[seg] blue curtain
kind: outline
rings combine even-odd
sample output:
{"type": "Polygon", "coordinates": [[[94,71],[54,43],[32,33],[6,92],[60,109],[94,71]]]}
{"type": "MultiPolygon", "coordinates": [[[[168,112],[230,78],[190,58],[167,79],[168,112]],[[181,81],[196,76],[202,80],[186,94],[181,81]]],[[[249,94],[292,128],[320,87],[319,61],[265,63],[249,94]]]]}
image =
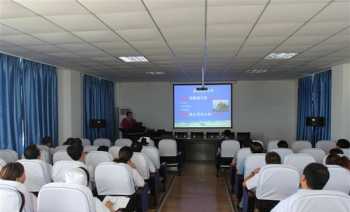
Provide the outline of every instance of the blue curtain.
{"type": "Polygon", "coordinates": [[[23,78],[21,69],[20,64],[20,59],[18,58],[6,55],[0,53],[0,149],[13,149],[22,152],[23,150],[23,144],[22,109],[22,82],[23,78]]]}
{"type": "Polygon", "coordinates": [[[313,142],[320,140],[329,140],[331,135],[331,89],[332,85],[331,84],[332,80],[331,79],[332,75],[331,71],[325,71],[327,72],[322,72],[314,75],[313,84],[313,116],[325,117],[325,126],[321,128],[314,128],[314,138],[313,142]]]}
{"type": "Polygon", "coordinates": [[[31,144],[36,144],[40,143],[41,139],[46,136],[51,136],[54,142],[57,143],[58,137],[58,118],[57,85],[57,80],[56,69],[55,67],[26,60],[23,60],[23,65],[24,79],[23,85],[24,93],[23,97],[24,107],[24,128],[25,134],[24,145],[27,146],[31,144]]]}
{"type": "Polygon", "coordinates": [[[312,137],[312,127],[307,127],[306,124],[306,117],[311,116],[312,114],[312,80],[313,80],[311,76],[309,76],[298,80],[298,107],[297,128],[297,139],[300,140],[310,140],[312,137]]]}
{"type": "Polygon", "coordinates": [[[298,83],[298,109],[297,132],[297,140],[308,140],[315,144],[319,140],[329,140],[331,133],[331,71],[327,71],[319,73],[300,79],[298,83]],[[306,117],[310,116],[325,117],[325,127],[314,127],[316,128],[306,126],[306,117]]]}
{"type": "Polygon", "coordinates": [[[116,124],[115,124],[114,101],[114,83],[110,81],[87,75],[84,75],[83,82],[83,94],[84,114],[83,118],[84,137],[88,138],[93,141],[95,138],[101,137],[108,138],[112,140],[115,138],[115,131],[116,124]],[[102,129],[94,129],[90,128],[90,119],[102,119],[106,120],[106,128],[102,129]]]}

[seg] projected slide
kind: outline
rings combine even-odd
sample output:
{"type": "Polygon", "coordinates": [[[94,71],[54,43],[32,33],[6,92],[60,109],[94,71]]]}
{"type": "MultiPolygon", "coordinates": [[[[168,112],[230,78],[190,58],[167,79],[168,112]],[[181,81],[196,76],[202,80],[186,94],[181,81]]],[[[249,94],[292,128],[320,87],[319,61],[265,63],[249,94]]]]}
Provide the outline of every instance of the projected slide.
{"type": "Polygon", "coordinates": [[[200,91],[196,89],[199,85],[174,85],[173,90],[173,100],[174,128],[230,128],[232,123],[231,120],[231,84],[212,84],[207,86],[208,90],[204,91],[200,91]]]}

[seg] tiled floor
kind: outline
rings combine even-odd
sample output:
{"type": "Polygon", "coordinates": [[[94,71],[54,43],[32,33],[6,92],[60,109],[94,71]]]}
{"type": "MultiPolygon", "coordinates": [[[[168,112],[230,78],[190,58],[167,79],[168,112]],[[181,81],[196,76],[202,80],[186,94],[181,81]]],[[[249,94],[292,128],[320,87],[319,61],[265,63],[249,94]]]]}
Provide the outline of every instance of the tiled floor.
{"type": "Polygon", "coordinates": [[[224,179],[223,177],[216,178],[215,164],[197,163],[193,163],[189,164],[186,164],[181,177],[176,177],[171,190],[161,210],[161,212],[210,212],[220,211],[221,212],[227,212],[232,211],[229,197],[226,191],[224,179]]]}

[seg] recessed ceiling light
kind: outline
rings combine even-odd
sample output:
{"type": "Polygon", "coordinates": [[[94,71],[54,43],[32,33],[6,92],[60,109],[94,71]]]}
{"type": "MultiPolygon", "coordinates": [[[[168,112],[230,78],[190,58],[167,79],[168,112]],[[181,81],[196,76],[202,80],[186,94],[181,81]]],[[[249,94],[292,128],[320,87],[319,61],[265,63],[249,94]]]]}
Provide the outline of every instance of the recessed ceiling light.
{"type": "Polygon", "coordinates": [[[143,56],[122,56],[118,58],[124,62],[129,63],[145,63],[150,62],[143,56]]]}
{"type": "Polygon", "coordinates": [[[151,72],[145,72],[146,74],[151,75],[163,75],[166,73],[164,72],[159,72],[161,71],[155,72],[149,71],[151,72]]]}
{"type": "Polygon", "coordinates": [[[281,60],[290,59],[297,55],[299,53],[292,53],[294,52],[289,53],[285,53],[281,52],[283,53],[272,53],[266,56],[265,59],[270,60],[281,60]]]}
{"type": "Polygon", "coordinates": [[[265,73],[268,71],[265,69],[251,69],[253,70],[248,70],[245,72],[252,74],[258,74],[265,73]]]}

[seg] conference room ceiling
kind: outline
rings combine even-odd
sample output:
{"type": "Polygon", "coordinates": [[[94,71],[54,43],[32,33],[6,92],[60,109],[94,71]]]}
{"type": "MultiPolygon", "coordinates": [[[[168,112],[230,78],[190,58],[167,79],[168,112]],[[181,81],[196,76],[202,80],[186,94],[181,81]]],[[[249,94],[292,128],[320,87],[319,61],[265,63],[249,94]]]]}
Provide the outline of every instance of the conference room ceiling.
{"type": "Polygon", "coordinates": [[[312,72],[325,70],[334,65],[350,62],[350,0],[207,0],[207,19],[205,19],[205,0],[0,0],[0,51],[65,68],[93,74],[120,81],[146,81],[150,80],[161,81],[199,81],[203,62],[205,34],[207,28],[208,54],[208,68],[205,79],[212,81],[231,80],[287,79],[296,78],[312,72]],[[299,54],[288,60],[265,60],[265,56],[273,52],[294,52],[299,54]],[[120,60],[119,56],[145,56],[150,63],[125,63],[120,60]],[[247,70],[268,70],[264,73],[248,73],[247,70]],[[159,72],[164,72],[163,76],[154,74],[159,72]]]}

